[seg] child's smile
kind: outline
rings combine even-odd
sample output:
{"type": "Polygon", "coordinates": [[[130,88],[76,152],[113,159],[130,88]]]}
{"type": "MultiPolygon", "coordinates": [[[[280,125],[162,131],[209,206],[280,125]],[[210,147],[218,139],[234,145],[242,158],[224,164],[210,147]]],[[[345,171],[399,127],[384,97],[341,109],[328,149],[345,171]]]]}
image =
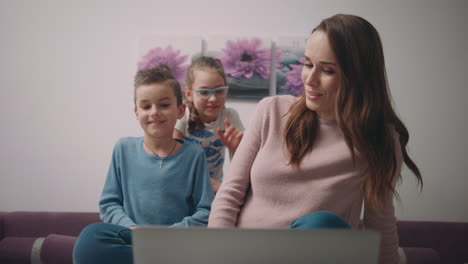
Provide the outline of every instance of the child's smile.
{"type": "Polygon", "coordinates": [[[213,90],[226,85],[223,78],[217,71],[208,69],[201,69],[195,71],[195,76],[193,84],[189,92],[186,94],[188,99],[192,101],[195,107],[199,113],[201,119],[204,123],[208,123],[217,120],[219,113],[224,107],[226,101],[226,97],[222,97],[218,98],[213,94],[210,95],[208,99],[204,98],[196,94],[195,90],[200,89],[206,89],[213,90]]]}
{"type": "Polygon", "coordinates": [[[176,121],[183,116],[185,105],[177,106],[177,99],[172,88],[163,83],[155,83],[153,84],[140,86],[136,91],[136,105],[135,110],[136,116],[139,121],[141,126],[145,132],[145,136],[160,138],[168,138],[172,139],[172,134],[176,121]]]}

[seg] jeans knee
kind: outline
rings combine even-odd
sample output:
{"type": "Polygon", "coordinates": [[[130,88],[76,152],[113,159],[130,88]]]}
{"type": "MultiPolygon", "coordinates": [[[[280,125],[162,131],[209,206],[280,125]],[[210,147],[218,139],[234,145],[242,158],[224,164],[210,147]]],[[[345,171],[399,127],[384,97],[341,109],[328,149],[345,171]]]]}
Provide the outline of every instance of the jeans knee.
{"type": "Polygon", "coordinates": [[[121,263],[132,263],[132,253],[131,230],[128,228],[123,226],[107,223],[93,223],[84,228],[78,237],[73,250],[73,258],[75,264],[91,264],[112,263],[116,264],[121,263]]]}
{"type": "Polygon", "coordinates": [[[80,232],[80,237],[81,235],[82,234],[87,234],[91,233],[94,234],[100,230],[101,230],[106,227],[105,226],[109,225],[107,223],[97,222],[98,223],[94,223],[90,224],[87,226],[80,232]]]}
{"type": "Polygon", "coordinates": [[[84,228],[80,233],[75,243],[73,250],[73,259],[75,264],[79,264],[87,262],[86,256],[88,256],[88,252],[92,251],[92,250],[96,245],[96,236],[101,230],[105,229],[106,223],[92,223],[84,228]]]}
{"type": "Polygon", "coordinates": [[[351,228],[349,224],[343,219],[337,215],[331,212],[325,211],[318,211],[302,216],[294,220],[291,224],[290,228],[301,229],[309,229],[330,228],[351,228]]]}

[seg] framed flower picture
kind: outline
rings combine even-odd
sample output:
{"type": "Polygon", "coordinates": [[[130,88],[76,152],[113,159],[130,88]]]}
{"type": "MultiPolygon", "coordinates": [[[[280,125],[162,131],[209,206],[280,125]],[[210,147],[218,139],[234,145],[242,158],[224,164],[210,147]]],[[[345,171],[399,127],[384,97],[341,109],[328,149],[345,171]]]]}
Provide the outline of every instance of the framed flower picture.
{"type": "Polygon", "coordinates": [[[279,36],[276,41],[276,49],[280,54],[280,58],[276,60],[276,94],[289,94],[297,96],[303,93],[303,83],[301,78],[301,74],[303,61],[304,51],[307,39],[303,37],[285,36],[279,36]]]}
{"type": "Polygon", "coordinates": [[[222,61],[229,87],[229,97],[234,98],[262,98],[270,95],[272,67],[272,43],[270,39],[255,37],[212,36],[206,38],[206,50],[204,55],[218,58],[222,61]]]}
{"type": "Polygon", "coordinates": [[[193,58],[202,54],[202,37],[170,36],[144,36],[139,39],[138,56],[138,70],[151,68],[161,65],[166,65],[170,70],[179,83],[183,86],[185,82],[186,74],[187,69],[192,59],[193,58]]]}

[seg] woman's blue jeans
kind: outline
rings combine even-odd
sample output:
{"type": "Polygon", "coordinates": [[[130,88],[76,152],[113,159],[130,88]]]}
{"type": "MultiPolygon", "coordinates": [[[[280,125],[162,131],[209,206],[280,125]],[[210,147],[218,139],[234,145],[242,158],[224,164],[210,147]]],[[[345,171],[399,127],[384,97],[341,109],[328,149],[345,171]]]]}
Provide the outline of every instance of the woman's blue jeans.
{"type": "MultiPolygon", "coordinates": [[[[80,234],[76,242],[73,252],[73,256],[74,264],[100,264],[104,263],[121,264],[133,264],[131,229],[117,225],[105,223],[95,223],[86,227],[80,234]]],[[[350,228],[348,223],[338,216],[330,212],[324,211],[318,211],[303,216],[296,219],[291,223],[290,228],[295,229],[339,228],[350,228]]]]}

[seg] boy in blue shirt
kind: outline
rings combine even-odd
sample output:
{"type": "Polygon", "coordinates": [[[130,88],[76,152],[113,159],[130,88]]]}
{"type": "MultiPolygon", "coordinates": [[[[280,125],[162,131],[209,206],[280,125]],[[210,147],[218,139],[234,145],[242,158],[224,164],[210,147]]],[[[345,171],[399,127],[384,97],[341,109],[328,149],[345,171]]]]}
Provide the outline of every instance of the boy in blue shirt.
{"type": "Polygon", "coordinates": [[[132,263],[131,229],[136,225],[201,226],[206,226],[214,194],[209,179],[206,157],[202,148],[196,144],[172,138],[176,121],[184,116],[185,106],[182,102],[182,95],[180,86],[165,66],[140,71],[135,75],[134,96],[136,117],[144,131],[144,136],[139,138],[128,137],[120,139],[114,147],[111,163],[99,204],[101,218],[104,222],[90,225],[82,231],[75,245],[73,256],[75,264],[112,263],[132,263]]]}

